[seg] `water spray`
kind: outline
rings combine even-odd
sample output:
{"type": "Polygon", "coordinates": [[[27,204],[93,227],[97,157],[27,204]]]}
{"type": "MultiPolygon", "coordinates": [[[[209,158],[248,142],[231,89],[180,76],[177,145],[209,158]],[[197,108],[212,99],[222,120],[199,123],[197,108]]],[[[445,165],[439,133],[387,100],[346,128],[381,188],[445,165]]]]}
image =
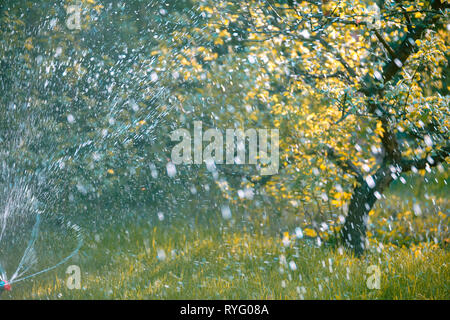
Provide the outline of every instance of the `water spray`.
{"type": "Polygon", "coordinates": [[[40,214],[36,214],[36,220],[32,230],[30,239],[17,268],[9,280],[5,271],[0,262],[0,296],[5,291],[11,291],[11,284],[25,280],[52,270],[63,264],[77,254],[83,243],[83,238],[80,232],[79,234],[80,229],[77,225],[69,224],[72,229],[77,232],[77,246],[69,255],[54,265],[37,272],[31,274],[27,274],[30,269],[36,264],[37,260],[34,248],[39,233],[40,221],[40,214]]]}

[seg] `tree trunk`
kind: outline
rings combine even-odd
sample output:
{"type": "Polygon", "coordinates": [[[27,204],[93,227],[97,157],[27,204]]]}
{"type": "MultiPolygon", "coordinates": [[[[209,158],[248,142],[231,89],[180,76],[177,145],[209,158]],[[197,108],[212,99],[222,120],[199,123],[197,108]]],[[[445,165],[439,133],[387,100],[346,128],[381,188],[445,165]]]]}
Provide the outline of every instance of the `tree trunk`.
{"type": "Polygon", "coordinates": [[[347,217],[341,232],[342,239],[345,246],[353,251],[356,256],[362,255],[365,249],[366,239],[366,225],[369,211],[371,210],[377,199],[376,195],[376,191],[381,195],[383,192],[390,184],[393,179],[388,165],[384,164],[372,178],[374,183],[370,186],[366,181],[362,181],[361,184],[355,187],[350,203],[347,217]]]}

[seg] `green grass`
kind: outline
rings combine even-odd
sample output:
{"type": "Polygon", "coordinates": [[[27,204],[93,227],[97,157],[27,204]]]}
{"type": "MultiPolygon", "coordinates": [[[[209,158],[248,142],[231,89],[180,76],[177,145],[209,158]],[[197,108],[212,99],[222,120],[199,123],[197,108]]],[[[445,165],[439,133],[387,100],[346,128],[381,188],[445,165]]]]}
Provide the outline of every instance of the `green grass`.
{"type": "Polygon", "coordinates": [[[252,233],[228,227],[189,226],[178,223],[154,226],[135,223],[109,229],[97,235],[89,235],[80,254],[68,264],[44,275],[13,285],[13,291],[3,293],[2,299],[450,299],[449,276],[450,255],[447,249],[424,247],[418,253],[406,248],[387,247],[379,253],[375,251],[360,259],[353,258],[344,251],[323,247],[316,247],[312,241],[293,239],[286,247],[280,238],[268,236],[258,232],[252,233]],[[66,285],[66,267],[70,264],[77,264],[81,269],[81,289],[69,290],[66,285]],[[381,286],[380,290],[368,288],[366,270],[371,265],[377,265],[381,272],[381,286]],[[164,251],[165,259],[160,259],[164,251]]]}

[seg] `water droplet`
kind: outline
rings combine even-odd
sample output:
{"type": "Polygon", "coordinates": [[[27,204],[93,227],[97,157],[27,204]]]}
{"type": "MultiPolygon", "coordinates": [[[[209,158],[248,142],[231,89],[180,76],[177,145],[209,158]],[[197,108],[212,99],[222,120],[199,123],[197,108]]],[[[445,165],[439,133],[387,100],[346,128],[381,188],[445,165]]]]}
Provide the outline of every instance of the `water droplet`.
{"type": "Polygon", "coordinates": [[[231,219],[232,215],[231,211],[228,205],[225,205],[221,207],[221,209],[222,217],[227,220],[230,219],[231,219]]]}
{"type": "Polygon", "coordinates": [[[176,174],[176,167],[172,162],[168,162],[166,166],[168,176],[170,177],[174,177],[176,174]]]}
{"type": "Polygon", "coordinates": [[[365,180],[366,180],[367,185],[371,188],[374,188],[375,186],[376,185],[374,180],[372,176],[370,175],[368,175],[365,180]]]}
{"type": "Polygon", "coordinates": [[[157,252],[157,257],[160,261],[164,261],[166,259],[166,255],[164,250],[162,249],[158,249],[157,252]]]}
{"type": "Polygon", "coordinates": [[[75,122],[75,119],[73,115],[71,114],[70,113],[67,117],[67,121],[71,124],[75,122]]]}
{"type": "Polygon", "coordinates": [[[294,261],[290,261],[289,266],[292,271],[298,270],[297,269],[297,267],[295,262],[294,261]]]}

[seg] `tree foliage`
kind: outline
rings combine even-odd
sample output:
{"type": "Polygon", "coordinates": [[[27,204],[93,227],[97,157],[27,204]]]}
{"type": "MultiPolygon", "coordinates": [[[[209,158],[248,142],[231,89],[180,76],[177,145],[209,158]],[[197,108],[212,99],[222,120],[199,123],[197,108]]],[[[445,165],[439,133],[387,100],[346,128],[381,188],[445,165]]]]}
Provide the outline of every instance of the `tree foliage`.
{"type": "Polygon", "coordinates": [[[237,189],[254,190],[265,201],[269,197],[276,199],[275,210],[282,211],[288,206],[320,216],[326,211],[333,213],[332,229],[342,232],[344,242],[360,254],[366,242],[366,221],[374,204],[394,180],[404,181],[404,173],[431,171],[434,166],[443,171],[449,151],[449,84],[448,79],[449,43],[448,2],[441,0],[340,1],[322,0],[289,1],[261,0],[239,1],[205,0],[177,1],[81,1],[81,30],[70,30],[66,27],[67,7],[76,1],[47,1],[36,6],[29,0],[2,2],[0,24],[1,89],[0,130],[3,161],[15,162],[31,174],[44,168],[55,184],[62,187],[61,199],[81,198],[95,204],[125,198],[136,204],[170,199],[175,204],[174,187],[182,195],[208,189],[212,178],[231,204],[240,202],[237,189]],[[172,144],[168,137],[171,130],[181,127],[192,128],[193,120],[202,120],[206,125],[224,130],[230,128],[276,128],[280,130],[280,173],[262,178],[254,168],[220,166],[212,176],[201,166],[178,168],[177,179],[170,179],[165,174],[172,144]]]}

